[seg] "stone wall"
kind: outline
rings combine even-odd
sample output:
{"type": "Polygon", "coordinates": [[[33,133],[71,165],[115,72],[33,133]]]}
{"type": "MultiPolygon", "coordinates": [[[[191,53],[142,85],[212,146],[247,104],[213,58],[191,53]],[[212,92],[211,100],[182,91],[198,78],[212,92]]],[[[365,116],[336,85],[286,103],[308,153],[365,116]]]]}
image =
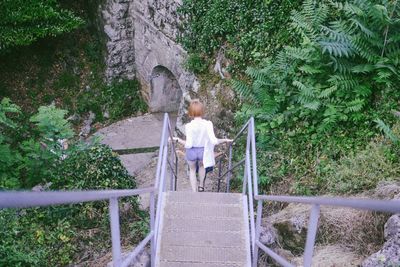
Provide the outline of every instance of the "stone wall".
{"type": "MultiPolygon", "coordinates": [[[[157,99],[161,99],[158,91],[169,86],[152,86],[159,85],[158,81],[152,81],[156,77],[152,76],[157,68],[165,68],[172,74],[170,84],[177,84],[179,92],[173,94],[179,97],[179,105],[173,104],[168,107],[179,106],[180,113],[185,104],[185,99],[190,99],[189,90],[197,90],[195,76],[182,68],[187,53],[176,41],[180,19],[177,13],[177,9],[182,3],[177,0],[105,0],[102,13],[104,24],[104,31],[107,36],[107,59],[106,79],[109,81],[120,78],[131,79],[135,77],[141,82],[143,93],[149,104],[151,111],[171,111],[170,108],[164,109],[159,107],[167,106],[163,103],[156,103],[157,99]]],[[[166,98],[170,98],[172,94],[166,94],[166,98]]],[[[182,124],[178,121],[178,128],[182,124]]]]}
{"type": "MultiPolygon", "coordinates": [[[[158,90],[160,88],[152,88],[152,74],[156,68],[163,67],[169,70],[175,78],[182,92],[180,101],[179,110],[184,106],[184,100],[193,86],[195,79],[194,75],[184,70],[182,66],[186,56],[186,52],[176,41],[178,32],[179,18],[176,11],[180,4],[180,1],[168,0],[135,0],[133,5],[132,16],[134,18],[135,32],[134,42],[135,50],[135,57],[137,76],[141,82],[146,96],[151,103],[154,94],[154,90],[158,90]]],[[[165,110],[151,110],[154,111],[167,111],[165,110]]],[[[180,121],[177,126],[180,127],[180,121]]]]}
{"type": "Polygon", "coordinates": [[[107,37],[106,48],[107,53],[106,60],[106,67],[105,76],[107,81],[110,82],[114,79],[122,78],[127,79],[133,79],[135,76],[134,40],[134,26],[133,24],[134,20],[129,11],[131,7],[131,1],[127,0],[105,0],[103,4],[100,8],[104,27],[104,31],[107,37]]]}

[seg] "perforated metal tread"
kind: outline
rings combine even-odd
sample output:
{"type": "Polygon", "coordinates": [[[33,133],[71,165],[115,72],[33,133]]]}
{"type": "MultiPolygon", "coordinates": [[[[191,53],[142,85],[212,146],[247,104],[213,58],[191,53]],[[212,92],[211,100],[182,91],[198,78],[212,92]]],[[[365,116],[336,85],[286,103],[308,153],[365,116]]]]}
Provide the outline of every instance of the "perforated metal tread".
{"type": "Polygon", "coordinates": [[[246,228],[243,196],[239,194],[207,193],[179,192],[166,192],[164,195],[164,207],[161,228],[159,234],[159,245],[157,249],[156,266],[161,267],[186,267],[190,266],[199,267],[240,267],[249,266],[248,235],[248,228],[246,232],[246,228]]]}

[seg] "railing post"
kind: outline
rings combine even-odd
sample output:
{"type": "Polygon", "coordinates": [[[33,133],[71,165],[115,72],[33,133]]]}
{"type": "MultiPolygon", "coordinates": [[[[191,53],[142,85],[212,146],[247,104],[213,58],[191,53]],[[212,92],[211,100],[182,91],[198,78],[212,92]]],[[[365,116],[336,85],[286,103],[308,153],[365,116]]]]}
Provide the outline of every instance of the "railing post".
{"type": "Polygon", "coordinates": [[[248,171],[247,169],[247,165],[245,162],[245,165],[243,177],[242,193],[244,195],[248,194],[247,193],[247,175],[248,171]]]}
{"type": "Polygon", "coordinates": [[[161,170],[160,178],[158,187],[157,204],[157,214],[155,220],[155,234],[156,246],[158,242],[158,233],[160,221],[161,204],[162,200],[162,194],[164,191],[165,183],[166,167],[168,151],[167,152],[165,148],[162,157],[161,170]]]}
{"type": "Polygon", "coordinates": [[[250,153],[250,145],[251,133],[249,129],[247,137],[246,154],[246,162],[245,169],[247,170],[246,175],[247,176],[248,194],[250,220],[251,244],[252,253],[254,256],[255,246],[255,231],[254,212],[253,197],[254,197],[253,193],[252,182],[251,166],[250,153]]]}
{"type": "Polygon", "coordinates": [[[255,245],[254,249],[252,265],[253,267],[257,267],[258,261],[258,255],[259,249],[257,243],[258,240],[259,242],[260,235],[262,215],[262,210],[263,204],[262,200],[258,200],[257,207],[256,221],[255,232],[255,245]]]}
{"type": "Polygon", "coordinates": [[[309,221],[306,244],[304,255],[304,261],[303,263],[304,267],[311,267],[313,253],[316,236],[317,230],[320,211],[320,207],[318,204],[314,204],[312,207],[310,216],[309,221]]]}
{"type": "Polygon", "coordinates": [[[222,174],[222,158],[219,158],[218,167],[218,185],[217,192],[220,192],[221,176],[222,174]]]}
{"type": "Polygon", "coordinates": [[[232,142],[229,146],[229,154],[228,165],[228,169],[229,173],[227,175],[227,185],[226,192],[229,193],[230,189],[230,181],[232,173],[231,171],[232,159],[232,142]]]}
{"type": "Polygon", "coordinates": [[[259,194],[258,189],[258,176],[257,169],[256,154],[256,150],[255,131],[255,126],[254,117],[251,117],[251,123],[250,121],[249,131],[251,132],[250,136],[251,140],[251,146],[252,162],[252,166],[254,186],[254,195],[256,196],[259,194]]]}
{"type": "MultiPolygon", "coordinates": [[[[170,191],[173,191],[174,189],[174,160],[173,162],[174,156],[174,150],[172,145],[170,145],[170,149],[169,160],[170,164],[168,164],[169,171],[170,177],[170,191]]],[[[170,138],[170,134],[168,133],[169,138],[170,138]]]]}
{"type": "MultiPolygon", "coordinates": [[[[151,193],[150,194],[150,227],[151,231],[155,233],[155,193],[153,192],[151,193]]],[[[156,241],[155,235],[153,235],[151,239],[150,247],[151,249],[151,267],[155,267],[156,246],[156,244],[155,239],[156,241]]]]}
{"type": "Polygon", "coordinates": [[[122,261],[121,256],[120,229],[119,220],[119,214],[118,199],[116,198],[110,198],[109,206],[110,222],[111,231],[112,243],[113,267],[117,267],[121,266],[122,261]]]}
{"type": "Polygon", "coordinates": [[[174,182],[175,180],[174,185],[174,191],[178,190],[177,189],[177,185],[178,173],[178,157],[176,154],[175,159],[175,175],[174,182]]]}
{"type": "Polygon", "coordinates": [[[163,126],[160,144],[160,150],[159,150],[157,166],[156,175],[155,188],[157,188],[158,187],[160,182],[161,164],[162,163],[160,159],[161,159],[164,153],[164,143],[169,141],[164,139],[166,138],[165,137],[167,129],[168,115],[166,112],[164,115],[163,126]]]}

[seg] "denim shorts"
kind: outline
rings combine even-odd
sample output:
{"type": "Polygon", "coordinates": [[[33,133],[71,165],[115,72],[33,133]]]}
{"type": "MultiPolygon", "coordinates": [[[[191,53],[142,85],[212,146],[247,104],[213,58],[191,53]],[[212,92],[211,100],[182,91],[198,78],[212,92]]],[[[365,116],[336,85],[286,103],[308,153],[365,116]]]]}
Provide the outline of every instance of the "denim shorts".
{"type": "Polygon", "coordinates": [[[199,161],[203,160],[204,148],[205,147],[191,147],[193,148],[186,149],[186,160],[191,161],[199,161]]]}

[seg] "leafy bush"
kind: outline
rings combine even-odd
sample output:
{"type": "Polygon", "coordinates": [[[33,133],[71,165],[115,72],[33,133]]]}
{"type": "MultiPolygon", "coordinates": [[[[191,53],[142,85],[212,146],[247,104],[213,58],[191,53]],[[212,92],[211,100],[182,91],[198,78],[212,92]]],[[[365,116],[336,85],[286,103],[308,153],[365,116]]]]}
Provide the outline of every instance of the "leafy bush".
{"type": "MultiPolygon", "coordinates": [[[[72,131],[69,124],[64,118],[66,112],[51,106],[40,108],[38,113],[29,119],[37,125],[37,132],[29,133],[28,139],[17,145],[13,142],[0,144],[0,151],[2,155],[0,167],[3,171],[0,184],[2,188],[11,188],[30,187],[39,183],[49,183],[51,190],[69,190],[132,189],[136,187],[134,178],[129,175],[116,154],[107,146],[95,143],[91,144],[70,142],[68,150],[62,150],[57,140],[61,138],[71,137],[72,131]]],[[[5,226],[0,230],[1,237],[0,244],[0,266],[56,266],[65,265],[79,261],[78,256],[84,252],[91,257],[97,253],[104,253],[110,247],[108,203],[103,201],[82,204],[58,206],[46,208],[18,209],[0,210],[0,223],[5,226]]],[[[136,197],[120,199],[122,208],[121,233],[126,237],[123,242],[136,242],[147,233],[147,219],[144,213],[139,211],[136,197]]],[[[21,111],[6,98],[0,105],[0,118],[3,123],[0,127],[18,127],[17,123],[10,119],[10,112],[16,113],[21,111]]],[[[3,130],[0,136],[5,141],[3,130]]],[[[9,135],[8,140],[12,141],[9,135]]]]}
{"type": "Polygon", "coordinates": [[[60,218],[54,219],[51,214],[52,211],[61,210],[60,208],[48,208],[44,209],[36,209],[20,210],[6,209],[0,210],[0,222],[2,226],[0,230],[0,234],[2,238],[0,241],[0,266],[56,266],[71,264],[71,256],[76,250],[74,242],[76,235],[73,229],[67,219],[60,218]]]}
{"type": "Polygon", "coordinates": [[[118,189],[131,189],[136,187],[134,179],[128,173],[122,164],[118,156],[110,147],[104,145],[96,144],[83,150],[77,149],[69,154],[67,158],[63,160],[55,176],[52,180],[53,184],[52,185],[53,188],[72,189],[94,189],[92,190],[109,188],[118,189]]]}
{"type": "MultiPolygon", "coordinates": [[[[2,238],[0,242],[0,265],[11,266],[54,266],[67,265],[78,260],[78,256],[85,252],[91,257],[97,253],[105,253],[110,247],[108,203],[103,201],[56,207],[0,211],[0,223],[5,226],[0,231],[2,238]],[[90,234],[93,230],[97,234],[90,234]]],[[[106,189],[135,189],[135,179],[129,175],[116,154],[108,146],[95,144],[83,149],[75,149],[58,167],[58,172],[51,181],[51,189],[58,190],[66,190],[91,189],[95,190],[106,189]]],[[[136,198],[125,198],[120,200],[121,207],[129,207],[128,211],[122,211],[121,229],[122,235],[126,237],[125,242],[138,242],[148,230],[147,220],[144,214],[139,212],[136,198]]]]}
{"type": "Polygon", "coordinates": [[[11,102],[5,97],[0,104],[0,152],[2,156],[0,160],[2,172],[0,183],[0,188],[15,188],[22,187],[29,188],[42,182],[49,181],[60,162],[63,150],[59,140],[73,137],[73,132],[71,126],[68,121],[64,118],[67,112],[64,110],[58,109],[53,105],[40,107],[38,113],[34,115],[30,118],[30,122],[34,122],[37,128],[25,128],[21,125],[30,123],[26,121],[13,120],[12,115],[21,113],[20,108],[11,102]]]}
{"type": "Polygon", "coordinates": [[[0,2],[0,52],[5,50],[5,49],[17,46],[29,45],[38,39],[48,36],[55,36],[72,30],[83,24],[82,20],[71,12],[60,8],[56,0],[4,0],[0,2]]]}
{"type": "Polygon", "coordinates": [[[17,168],[16,168],[20,159],[20,154],[12,149],[10,146],[10,137],[6,134],[10,128],[15,129],[18,125],[8,116],[11,114],[20,114],[21,112],[20,108],[16,105],[12,103],[8,98],[4,98],[0,103],[0,188],[15,188],[19,187],[20,182],[18,178],[19,172],[17,168]]]}
{"type": "Polygon", "coordinates": [[[327,170],[325,164],[331,160],[337,160],[352,151],[363,148],[368,141],[377,134],[373,121],[379,117],[390,121],[390,111],[397,107],[400,96],[396,87],[400,81],[399,64],[400,46],[399,8],[399,2],[356,0],[348,3],[334,2],[328,4],[311,0],[305,0],[301,11],[292,11],[292,29],[303,38],[299,46],[287,46],[273,58],[268,59],[258,67],[247,68],[247,80],[233,82],[235,89],[247,102],[236,116],[244,118],[251,114],[256,116],[259,134],[259,142],[262,148],[276,151],[287,160],[281,161],[283,168],[296,177],[301,193],[316,192],[324,187],[322,178],[327,170]],[[328,14],[337,14],[333,18],[328,14]]]}

